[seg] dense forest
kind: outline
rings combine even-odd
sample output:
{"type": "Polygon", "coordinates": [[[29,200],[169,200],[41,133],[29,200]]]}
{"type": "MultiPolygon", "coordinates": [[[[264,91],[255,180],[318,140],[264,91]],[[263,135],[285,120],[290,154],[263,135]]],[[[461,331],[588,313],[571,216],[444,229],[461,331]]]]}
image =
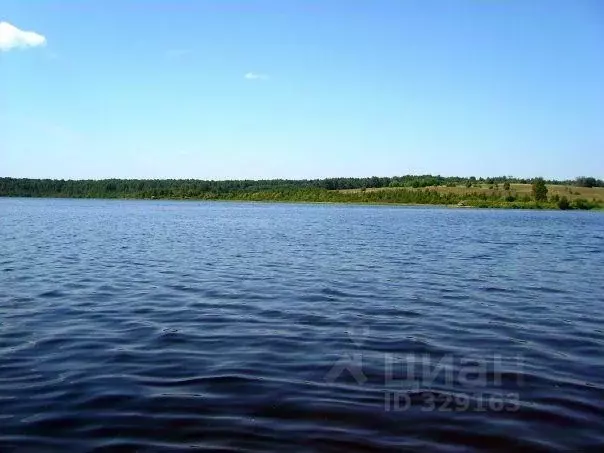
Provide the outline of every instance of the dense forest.
{"type": "Polygon", "coordinates": [[[543,185],[570,185],[582,187],[604,187],[604,181],[590,177],[580,177],[572,181],[545,180],[538,178],[533,180],[508,177],[477,178],[449,177],[426,175],[407,175],[393,177],[335,178],[304,180],[227,180],[221,181],[185,179],[145,180],[141,179],[69,180],[0,178],[0,196],[31,197],[113,198],[237,200],[274,201],[343,202],[434,204],[462,204],[470,206],[499,207],[536,207],[587,208],[600,207],[595,201],[580,200],[574,204],[564,201],[560,204],[560,196],[547,198],[547,190],[537,190],[532,197],[526,194],[519,196],[510,190],[510,184],[528,184],[538,180],[543,185]],[[439,187],[466,187],[466,193],[446,192],[435,190],[439,187]],[[497,189],[488,193],[478,190],[472,192],[473,187],[479,188],[486,186],[497,189]],[[386,188],[399,188],[396,190],[386,190],[386,188]],[[348,192],[344,189],[357,189],[348,192]]]}

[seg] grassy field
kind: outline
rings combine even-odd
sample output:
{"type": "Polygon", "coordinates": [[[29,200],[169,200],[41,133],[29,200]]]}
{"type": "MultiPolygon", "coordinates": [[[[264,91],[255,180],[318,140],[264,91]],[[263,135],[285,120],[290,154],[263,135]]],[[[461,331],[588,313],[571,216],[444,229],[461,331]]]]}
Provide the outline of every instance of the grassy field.
{"type": "MultiPolygon", "coordinates": [[[[475,186],[468,188],[462,185],[454,187],[442,186],[434,186],[423,188],[404,188],[408,190],[424,190],[428,189],[436,191],[443,194],[450,193],[461,196],[484,193],[488,196],[495,196],[504,197],[509,194],[515,196],[520,199],[526,196],[532,196],[532,189],[531,184],[511,184],[510,191],[504,191],[502,183],[497,187],[484,184],[477,187],[475,186]]],[[[571,201],[578,199],[583,199],[602,204],[604,203],[604,187],[597,187],[591,188],[563,185],[548,185],[548,198],[557,195],[561,197],[565,196],[571,201]]],[[[395,190],[399,190],[402,188],[394,187],[388,187],[386,188],[372,188],[364,189],[368,192],[374,191],[395,190]]],[[[339,191],[352,193],[362,191],[362,189],[348,189],[339,191]]]]}

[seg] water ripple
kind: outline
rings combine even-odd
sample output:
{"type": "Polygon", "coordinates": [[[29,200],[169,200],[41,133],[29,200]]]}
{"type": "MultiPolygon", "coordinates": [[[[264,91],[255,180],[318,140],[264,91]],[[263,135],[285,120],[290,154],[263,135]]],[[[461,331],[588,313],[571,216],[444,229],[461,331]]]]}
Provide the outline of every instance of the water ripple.
{"type": "Polygon", "coordinates": [[[187,449],[239,452],[296,450],[303,451],[601,451],[604,447],[604,315],[604,261],[596,259],[603,251],[604,216],[585,212],[493,211],[316,205],[0,199],[0,452],[8,451],[179,451],[187,449]]]}

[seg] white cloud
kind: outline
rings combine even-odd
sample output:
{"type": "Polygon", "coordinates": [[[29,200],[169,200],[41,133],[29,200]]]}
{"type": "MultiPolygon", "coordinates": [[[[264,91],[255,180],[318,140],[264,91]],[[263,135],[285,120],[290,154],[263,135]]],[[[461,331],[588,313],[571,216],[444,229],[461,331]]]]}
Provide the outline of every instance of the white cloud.
{"type": "Polygon", "coordinates": [[[23,48],[41,46],[46,45],[46,38],[40,34],[30,31],[25,31],[21,30],[7,22],[0,22],[0,51],[7,51],[16,48],[23,48]]]}
{"type": "Polygon", "coordinates": [[[266,74],[259,73],[249,72],[244,75],[245,80],[246,79],[251,80],[266,80],[270,77],[266,74]]]}

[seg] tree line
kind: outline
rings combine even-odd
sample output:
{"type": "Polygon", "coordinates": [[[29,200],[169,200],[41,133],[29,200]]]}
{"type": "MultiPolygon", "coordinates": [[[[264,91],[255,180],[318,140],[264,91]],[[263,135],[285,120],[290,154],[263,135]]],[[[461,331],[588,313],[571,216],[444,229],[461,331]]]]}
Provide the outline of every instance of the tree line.
{"type": "Polygon", "coordinates": [[[462,204],[470,206],[495,207],[557,207],[563,209],[599,207],[597,203],[583,200],[570,202],[566,199],[548,197],[546,184],[589,184],[589,187],[603,186],[602,181],[594,178],[582,177],[574,181],[559,181],[536,178],[530,180],[510,177],[479,178],[447,177],[428,175],[407,175],[394,177],[340,178],[293,180],[278,179],[268,180],[233,180],[157,179],[151,180],[135,179],[72,180],[0,178],[0,196],[33,197],[111,198],[230,200],[335,202],[411,203],[416,204],[462,204]],[[532,197],[525,195],[519,198],[510,191],[510,183],[533,183],[532,197]],[[465,193],[439,192],[433,186],[464,185],[469,188],[465,193]],[[487,184],[498,189],[488,193],[481,191],[472,191],[471,187],[487,184]],[[366,190],[397,187],[397,190],[366,190]],[[340,192],[345,189],[358,189],[350,192],[340,192]],[[500,184],[504,191],[499,190],[500,184]]]}
{"type": "MultiPolygon", "coordinates": [[[[503,184],[508,187],[510,183],[518,183],[531,184],[535,179],[517,178],[509,176],[489,177],[445,177],[438,175],[405,175],[392,177],[336,178],[292,180],[282,179],[260,180],[208,180],[186,179],[112,179],[90,180],[34,179],[0,178],[0,196],[14,195],[21,196],[52,196],[99,197],[132,196],[137,195],[144,198],[153,196],[162,197],[171,195],[184,197],[195,196],[205,193],[222,193],[238,191],[267,191],[271,190],[313,188],[333,190],[394,187],[424,188],[434,186],[455,185],[478,186],[483,184],[494,185],[503,184]]],[[[591,177],[580,177],[575,180],[543,180],[545,184],[564,184],[585,187],[604,187],[604,181],[591,177]]]]}

